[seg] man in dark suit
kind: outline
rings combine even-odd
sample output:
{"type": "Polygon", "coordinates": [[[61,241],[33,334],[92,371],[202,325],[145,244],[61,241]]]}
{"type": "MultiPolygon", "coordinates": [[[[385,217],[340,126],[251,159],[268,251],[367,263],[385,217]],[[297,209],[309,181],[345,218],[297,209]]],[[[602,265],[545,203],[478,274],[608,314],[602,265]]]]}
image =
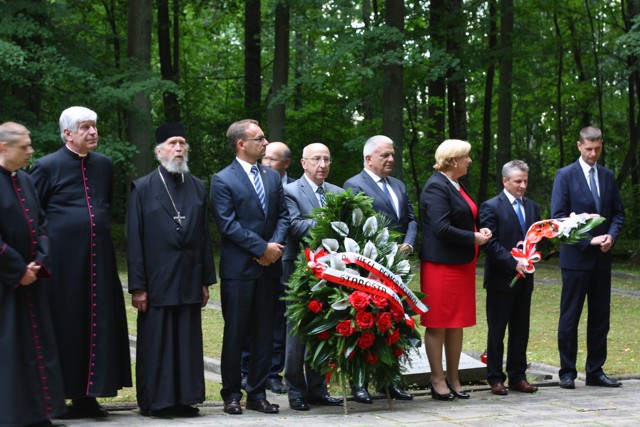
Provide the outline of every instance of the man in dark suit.
{"type": "MultiPolygon", "coordinates": [[[[324,206],[326,193],[340,193],[344,189],[324,181],[329,174],[331,160],[329,148],[319,142],[305,146],[301,161],[304,172],[304,176],[292,183],[285,186],[285,195],[289,212],[291,223],[287,237],[287,242],[283,256],[284,282],[288,280],[295,268],[294,264],[301,249],[300,244],[311,228],[316,224],[309,216],[314,208],[320,208],[324,206]]],[[[289,404],[292,410],[304,411],[309,410],[309,404],[336,406],[341,404],[341,400],[331,397],[328,392],[325,377],[312,369],[305,361],[305,348],[298,336],[289,334],[286,343],[285,380],[288,390],[289,404]]],[[[288,325],[288,333],[292,325],[288,325]]]]}
{"type": "Polygon", "coordinates": [[[278,406],[267,402],[265,392],[265,383],[269,375],[273,345],[272,323],[274,308],[274,293],[278,285],[282,271],[280,260],[289,224],[289,217],[280,176],[272,169],[256,163],[263,156],[268,142],[256,120],[242,120],[232,124],[227,131],[228,144],[237,157],[231,164],[211,178],[211,190],[212,212],[221,237],[220,273],[222,310],[225,323],[221,360],[222,384],[221,395],[224,401],[224,412],[231,414],[241,414],[241,358],[243,338],[251,334],[251,356],[246,387],[247,397],[246,408],[266,413],[278,413],[278,406]]]}
{"type": "Polygon", "coordinates": [[[537,392],[537,387],[530,385],[526,379],[527,360],[526,356],[529,334],[531,296],[533,289],[533,274],[526,274],[525,270],[526,264],[513,258],[510,251],[522,240],[531,224],[540,220],[538,204],[524,197],[528,184],[528,164],[519,160],[514,160],[505,164],[502,169],[504,191],[481,205],[479,213],[480,217],[480,227],[491,229],[492,237],[484,247],[486,254],[484,276],[484,287],[486,291],[486,312],[488,327],[487,354],[487,378],[493,394],[505,396],[508,392],[504,384],[506,377],[503,371],[504,338],[507,324],[509,328],[508,349],[506,368],[509,380],[509,389],[527,393],[537,392]],[[511,288],[510,283],[517,273],[523,277],[511,288]]]}
{"type": "MultiPolygon", "coordinates": [[[[395,150],[391,139],[382,135],[377,135],[368,139],[363,147],[364,168],[360,173],[347,180],[344,184],[345,189],[352,188],[355,194],[361,192],[368,196],[373,198],[373,208],[389,219],[389,226],[395,230],[403,234],[404,238],[399,250],[408,254],[412,253],[415,246],[418,226],[413,209],[409,200],[404,183],[396,178],[390,176],[393,170],[395,150]]],[[[361,403],[373,403],[366,387],[357,389],[352,386],[355,401],[361,403]]],[[[390,396],[400,400],[410,400],[414,397],[395,385],[389,385],[390,396]]]]}
{"type": "Polygon", "coordinates": [[[599,129],[589,126],[581,130],[577,145],[581,157],[575,162],[557,171],[555,176],[552,193],[551,208],[553,218],[567,217],[572,213],[598,213],[607,220],[589,233],[593,238],[574,245],[563,245],[560,250],[560,264],[563,281],[558,332],[558,342],[561,367],[559,373],[561,388],[575,389],[577,347],[577,328],[586,296],[588,301],[586,386],[619,387],[621,383],[608,377],[602,369],[607,357],[607,337],[610,321],[611,269],[611,250],[621,230],[625,214],[617,185],[612,171],[596,164],[603,147],[602,133],[599,129]]]}
{"type": "MultiPolygon", "coordinates": [[[[282,382],[282,378],[279,373],[284,369],[285,359],[286,331],[286,320],[284,314],[285,308],[285,304],[283,300],[284,292],[284,281],[281,280],[278,288],[274,294],[275,302],[273,330],[273,352],[270,373],[266,383],[266,388],[278,394],[282,394],[286,393],[286,389],[282,382]]],[[[291,152],[288,146],[282,142],[271,142],[266,147],[265,154],[261,161],[262,165],[270,167],[278,172],[281,178],[283,187],[287,184],[296,181],[288,176],[287,170],[291,162],[291,152]]],[[[242,382],[243,388],[246,388],[247,375],[250,357],[250,337],[246,337],[242,355],[242,382]]]]}

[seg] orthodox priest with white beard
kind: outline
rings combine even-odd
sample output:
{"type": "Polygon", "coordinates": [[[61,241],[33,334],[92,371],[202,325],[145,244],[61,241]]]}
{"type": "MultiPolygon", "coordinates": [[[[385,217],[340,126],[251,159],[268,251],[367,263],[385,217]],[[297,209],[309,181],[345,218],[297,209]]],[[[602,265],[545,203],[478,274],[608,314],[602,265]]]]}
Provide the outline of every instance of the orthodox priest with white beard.
{"type": "Polygon", "coordinates": [[[198,415],[198,409],[191,405],[203,402],[205,396],[201,310],[207,303],[209,296],[208,286],[216,282],[215,270],[209,230],[205,189],[203,182],[188,173],[188,146],[183,125],[169,122],[156,130],[157,145],[155,150],[160,166],[147,175],[133,182],[129,208],[128,243],[128,285],[132,298],[132,305],[138,310],[136,364],[137,398],[141,414],[147,416],[175,416],[190,417],[198,415]]]}

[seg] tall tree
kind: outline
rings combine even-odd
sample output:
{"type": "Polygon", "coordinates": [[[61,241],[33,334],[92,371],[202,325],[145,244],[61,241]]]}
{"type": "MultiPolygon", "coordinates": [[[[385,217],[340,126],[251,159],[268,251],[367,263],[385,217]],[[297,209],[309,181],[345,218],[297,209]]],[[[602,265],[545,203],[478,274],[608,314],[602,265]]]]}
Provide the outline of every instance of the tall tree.
{"type": "Polygon", "coordinates": [[[245,0],[245,22],[244,27],[245,31],[244,44],[245,49],[244,64],[245,108],[245,113],[248,118],[260,120],[261,116],[261,0],[245,0]]]}
{"type": "Polygon", "coordinates": [[[389,55],[390,60],[384,67],[383,110],[382,133],[392,139],[396,145],[395,156],[394,175],[401,179],[403,167],[402,156],[404,143],[403,136],[403,73],[402,36],[404,32],[404,0],[385,0],[385,24],[396,31],[395,37],[386,43],[385,50],[389,55]]]}
{"type": "MultiPolygon", "coordinates": [[[[512,89],[513,67],[513,48],[514,10],[513,0],[501,0],[500,7],[500,62],[498,96],[498,110],[496,164],[496,168],[500,168],[511,159],[511,131],[512,109],[512,89]]],[[[496,190],[502,187],[502,177],[496,173],[496,190]]]]}
{"type": "Polygon", "coordinates": [[[448,5],[449,13],[448,19],[450,31],[447,32],[447,51],[453,60],[447,76],[448,100],[448,108],[449,136],[452,138],[467,140],[467,124],[465,72],[464,61],[465,56],[463,47],[466,39],[465,34],[467,30],[467,22],[465,14],[463,10],[463,4],[462,0],[450,0],[448,5]]]}
{"type": "MultiPolygon", "coordinates": [[[[445,128],[445,110],[446,82],[444,73],[439,73],[432,75],[428,85],[428,95],[427,126],[426,137],[427,141],[433,145],[439,144],[444,138],[445,128]]],[[[445,19],[447,12],[445,0],[433,0],[430,2],[429,17],[429,26],[431,43],[432,55],[443,57],[446,47],[446,28],[445,19]]]]}
{"type": "Polygon", "coordinates": [[[275,13],[275,33],[274,48],[273,79],[272,84],[267,101],[267,106],[269,138],[274,141],[285,141],[285,106],[283,90],[288,85],[289,61],[290,13],[289,0],[276,0],[275,13]]]}
{"type": "Polygon", "coordinates": [[[496,0],[488,0],[488,5],[489,13],[487,18],[489,26],[488,39],[488,47],[487,51],[489,56],[487,63],[487,67],[484,91],[484,100],[482,122],[482,144],[481,165],[480,180],[478,196],[478,201],[482,202],[487,199],[487,190],[489,178],[489,170],[491,151],[491,147],[493,143],[492,124],[493,90],[495,74],[495,68],[494,53],[497,47],[497,7],[496,0]]]}
{"type": "Polygon", "coordinates": [[[180,42],[179,19],[179,0],[173,0],[173,21],[171,21],[169,10],[169,0],[157,0],[158,13],[158,22],[157,26],[160,67],[162,79],[175,83],[175,89],[165,91],[163,95],[165,121],[170,122],[181,122],[180,107],[177,92],[179,85],[179,50],[180,42]]]}
{"type": "MultiPolygon", "coordinates": [[[[138,175],[145,174],[152,169],[152,161],[151,150],[152,142],[150,138],[151,132],[151,102],[149,97],[143,90],[134,95],[131,108],[127,114],[127,133],[128,139],[138,150],[132,160],[138,175]]],[[[152,13],[152,0],[133,0],[129,2],[128,17],[128,33],[127,54],[131,61],[133,67],[140,68],[143,72],[150,70],[151,56],[152,13]]]]}

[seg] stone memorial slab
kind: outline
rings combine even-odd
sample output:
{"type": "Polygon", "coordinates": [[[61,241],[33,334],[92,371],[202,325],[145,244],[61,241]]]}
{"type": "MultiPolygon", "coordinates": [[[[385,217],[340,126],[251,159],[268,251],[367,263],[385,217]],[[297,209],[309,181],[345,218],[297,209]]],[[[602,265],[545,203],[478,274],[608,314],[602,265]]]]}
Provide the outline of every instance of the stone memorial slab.
{"type": "MultiPolygon", "coordinates": [[[[403,379],[405,384],[410,385],[416,385],[422,388],[426,388],[430,382],[431,370],[424,345],[408,353],[409,360],[401,364],[403,371],[403,379]]],[[[460,360],[459,369],[460,382],[464,383],[482,381],[486,381],[486,365],[480,361],[462,352],[460,360]]],[[[442,363],[446,368],[446,359],[443,350],[443,359],[442,363]]]]}

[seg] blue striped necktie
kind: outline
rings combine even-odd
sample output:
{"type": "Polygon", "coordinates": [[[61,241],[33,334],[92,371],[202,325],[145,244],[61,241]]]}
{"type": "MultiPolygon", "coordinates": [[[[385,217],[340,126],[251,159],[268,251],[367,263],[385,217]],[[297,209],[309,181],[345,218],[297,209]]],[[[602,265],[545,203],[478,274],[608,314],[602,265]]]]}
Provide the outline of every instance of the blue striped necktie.
{"type": "Polygon", "coordinates": [[[316,191],[318,194],[320,205],[323,209],[326,205],[325,192],[323,188],[323,187],[320,186],[316,191]]]}
{"type": "Polygon", "coordinates": [[[266,206],[264,189],[259,174],[259,170],[256,165],[252,165],[251,171],[253,174],[253,183],[262,207],[264,212],[266,212],[266,206]]]}
{"type": "Polygon", "coordinates": [[[524,235],[525,231],[526,233],[525,226],[525,220],[522,212],[520,206],[521,206],[521,202],[516,198],[513,203],[515,211],[519,221],[521,229],[524,235]]]}

